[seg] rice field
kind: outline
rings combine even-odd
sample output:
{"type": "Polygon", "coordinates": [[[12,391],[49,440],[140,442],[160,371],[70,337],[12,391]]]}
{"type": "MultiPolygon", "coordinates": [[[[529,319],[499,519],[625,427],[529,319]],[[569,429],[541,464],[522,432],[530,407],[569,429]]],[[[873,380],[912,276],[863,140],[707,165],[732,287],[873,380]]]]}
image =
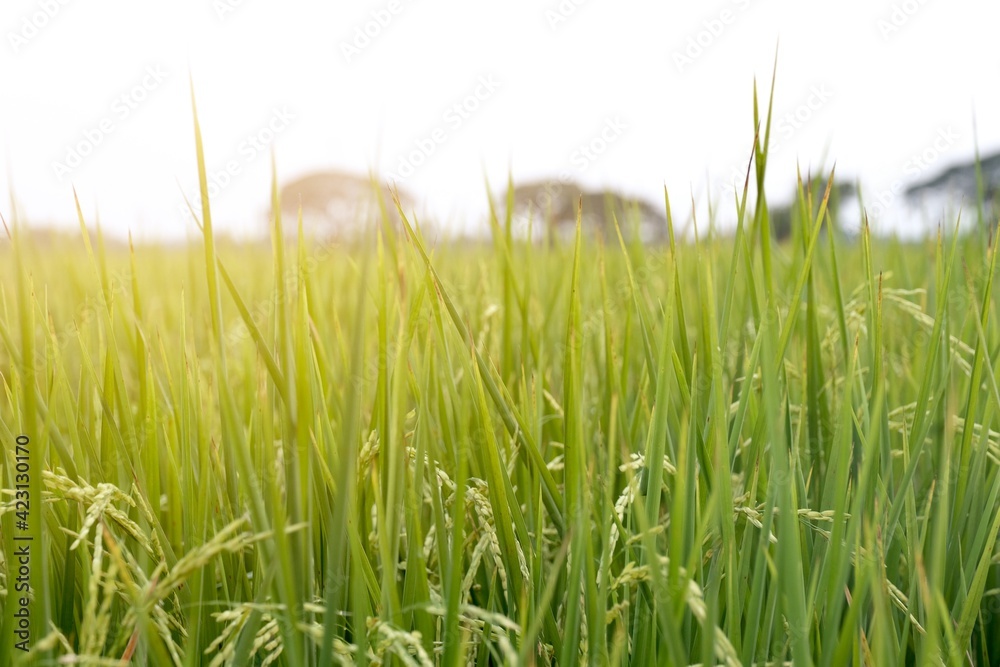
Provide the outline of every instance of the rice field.
{"type": "MultiPolygon", "coordinates": [[[[710,221],[691,221],[665,196],[671,243],[655,248],[632,240],[627,219],[605,239],[578,230],[574,244],[538,245],[516,239],[503,202],[493,202],[492,239],[480,245],[427,244],[412,217],[399,229],[383,223],[361,242],[324,245],[285,237],[296,221],[275,219],[270,247],[218,242],[208,206],[196,213],[204,239],[191,247],[119,246],[83,234],[67,244],[41,246],[16,226],[0,247],[0,487],[0,665],[656,665],[1000,665],[1000,444],[995,229],[958,234],[958,220],[944,220],[937,237],[914,243],[831,230],[826,199],[801,186],[791,240],[772,240],[765,192],[769,117],[763,116],[744,185],[727,205],[739,226],[723,233],[710,221]]],[[[209,202],[200,132],[195,120],[202,201],[209,202]]]]}

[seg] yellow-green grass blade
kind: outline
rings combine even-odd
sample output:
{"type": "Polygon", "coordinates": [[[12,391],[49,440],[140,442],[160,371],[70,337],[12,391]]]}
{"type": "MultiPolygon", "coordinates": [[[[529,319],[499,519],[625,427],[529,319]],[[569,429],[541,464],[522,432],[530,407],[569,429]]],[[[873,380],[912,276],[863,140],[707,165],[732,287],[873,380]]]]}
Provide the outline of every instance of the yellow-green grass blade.
{"type": "MultiPolygon", "coordinates": [[[[545,505],[554,524],[561,533],[565,531],[561,507],[562,503],[560,495],[554,480],[542,457],[537,445],[512,402],[506,399],[503,382],[495,378],[495,372],[487,363],[478,349],[474,349],[474,355],[485,386],[495,406],[499,411],[509,433],[518,438],[528,454],[529,459],[543,481],[545,505]]],[[[460,315],[451,297],[431,263],[423,244],[400,210],[405,229],[433,279],[435,289],[459,333],[471,339],[473,334],[460,315]]]]}
{"type": "MultiPolygon", "coordinates": [[[[300,641],[294,630],[298,623],[300,600],[296,592],[302,588],[295,584],[296,572],[302,573],[292,566],[284,522],[280,512],[269,516],[265,509],[257,476],[254,471],[243,429],[237,422],[231,388],[226,380],[228,373],[221,300],[218,288],[217,260],[212,222],[207,175],[201,129],[199,123],[192,79],[190,83],[199,184],[202,206],[202,221],[208,298],[216,353],[215,357],[221,415],[223,450],[232,470],[239,470],[249,505],[253,525],[260,529],[268,528],[274,519],[274,544],[264,542],[270,560],[281,562],[282,576],[278,578],[276,587],[279,597],[286,605],[287,618],[280,624],[285,642],[285,649],[294,663],[305,664],[300,641]]],[[[226,476],[227,483],[226,490],[230,504],[234,507],[240,506],[236,474],[226,476]]],[[[199,607],[195,614],[202,614],[199,607]]]]}

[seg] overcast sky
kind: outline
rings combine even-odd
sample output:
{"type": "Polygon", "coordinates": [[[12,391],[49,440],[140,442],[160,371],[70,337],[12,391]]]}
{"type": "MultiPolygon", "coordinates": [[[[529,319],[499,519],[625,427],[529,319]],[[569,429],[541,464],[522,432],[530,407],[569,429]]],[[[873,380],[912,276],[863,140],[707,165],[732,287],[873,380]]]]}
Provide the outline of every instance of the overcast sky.
{"type": "MultiPolygon", "coordinates": [[[[1000,54],[995,47],[1000,3],[970,0],[843,0],[835,4],[798,0],[726,0],[682,3],[629,0],[508,0],[502,3],[450,0],[379,0],[359,2],[249,0],[4,0],[0,12],[0,138],[4,195],[11,183],[25,218],[41,223],[76,224],[71,192],[75,186],[89,219],[98,210],[105,228],[145,236],[183,237],[196,229],[183,212],[184,195],[193,196],[197,186],[188,73],[193,77],[209,167],[218,191],[212,206],[217,222],[238,233],[255,229],[267,205],[272,147],[283,179],[321,168],[376,170],[414,192],[428,214],[454,227],[479,224],[486,205],[484,178],[498,187],[512,170],[515,179],[561,176],[661,201],[664,183],[679,208],[714,197],[731,208],[728,188],[746,162],[753,141],[752,96],[754,77],[766,97],[777,47],[774,143],[768,186],[773,199],[785,199],[799,162],[806,172],[837,164],[838,174],[861,179],[869,202],[882,199],[881,227],[915,229],[919,221],[900,212],[899,186],[972,156],[974,114],[982,151],[1000,148],[1000,54]]],[[[0,210],[10,214],[6,195],[0,210]]]]}

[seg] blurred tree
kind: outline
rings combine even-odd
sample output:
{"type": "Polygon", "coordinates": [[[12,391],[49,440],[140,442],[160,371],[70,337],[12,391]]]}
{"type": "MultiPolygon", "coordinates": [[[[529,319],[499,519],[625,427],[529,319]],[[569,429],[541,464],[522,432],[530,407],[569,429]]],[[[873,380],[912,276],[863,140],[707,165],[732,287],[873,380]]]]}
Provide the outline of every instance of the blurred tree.
{"type": "Polygon", "coordinates": [[[597,234],[608,240],[615,239],[614,221],[617,217],[624,239],[637,238],[645,242],[657,243],[667,241],[667,227],[664,212],[646,201],[609,189],[588,190],[573,181],[549,180],[538,180],[514,187],[513,226],[519,233],[526,234],[530,220],[535,239],[565,240],[572,239],[575,233],[578,209],[582,201],[582,226],[585,233],[597,234]]]}
{"type": "MultiPolygon", "coordinates": [[[[388,223],[396,229],[402,229],[401,221],[392,197],[392,189],[386,183],[378,183],[369,177],[345,171],[329,170],[309,173],[283,185],[279,192],[284,228],[288,233],[296,234],[299,209],[301,205],[304,230],[318,240],[352,237],[371,229],[376,223],[382,220],[382,206],[384,206],[388,223]]],[[[414,198],[405,190],[398,187],[398,196],[403,209],[407,214],[414,209],[414,198]]]]}
{"type": "Polygon", "coordinates": [[[966,205],[976,204],[980,214],[984,216],[983,223],[994,216],[994,212],[998,210],[997,201],[1000,194],[1000,152],[996,152],[979,159],[978,171],[976,158],[949,167],[930,177],[912,184],[904,192],[909,203],[923,207],[935,201],[946,201],[950,200],[966,205]]]}

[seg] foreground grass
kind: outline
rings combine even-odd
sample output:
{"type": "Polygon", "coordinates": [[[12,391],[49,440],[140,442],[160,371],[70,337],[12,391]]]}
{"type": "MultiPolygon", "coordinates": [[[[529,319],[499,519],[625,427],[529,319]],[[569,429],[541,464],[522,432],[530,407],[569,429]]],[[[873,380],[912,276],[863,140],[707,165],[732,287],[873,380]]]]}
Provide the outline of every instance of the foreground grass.
{"type": "MultiPolygon", "coordinates": [[[[780,248],[769,241],[765,198],[751,211],[742,193],[736,237],[709,236],[660,249],[580,238],[574,247],[541,248],[513,241],[509,220],[494,219],[494,243],[479,248],[425,247],[418,231],[383,228],[374,246],[289,246],[276,228],[273,250],[216,246],[207,210],[201,248],[112,250],[81,240],[74,248],[38,248],[19,236],[0,252],[1,485],[5,491],[0,542],[0,664],[287,664],[764,664],[1000,664],[998,356],[1000,335],[992,287],[997,253],[977,236],[944,236],[916,245],[822,234],[825,204],[804,193],[794,239],[780,248]],[[31,439],[33,552],[30,654],[15,649],[15,438],[31,439]]],[[[753,177],[763,178],[767,148],[758,148],[753,177]]]]}

